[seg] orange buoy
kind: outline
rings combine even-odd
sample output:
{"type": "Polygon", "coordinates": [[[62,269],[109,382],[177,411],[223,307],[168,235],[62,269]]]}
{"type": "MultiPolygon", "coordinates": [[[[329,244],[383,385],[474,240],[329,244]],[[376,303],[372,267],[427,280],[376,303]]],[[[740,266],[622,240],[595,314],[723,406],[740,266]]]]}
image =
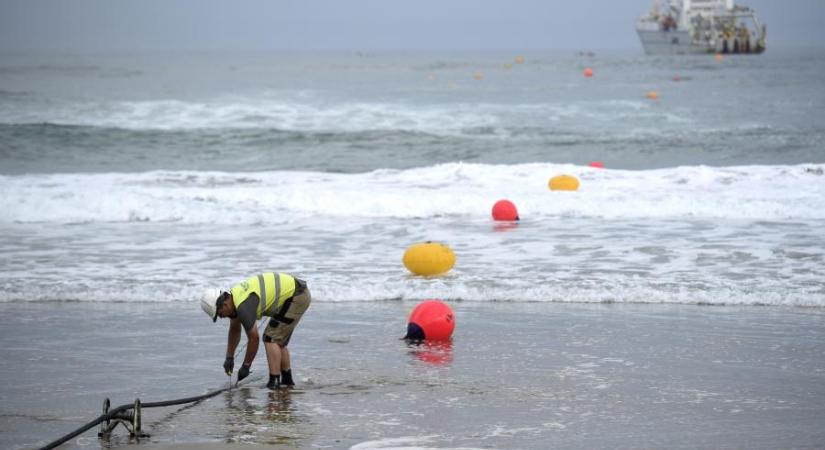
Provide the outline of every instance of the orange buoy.
{"type": "Polygon", "coordinates": [[[718,53],[716,54],[715,55],[715,60],[720,63],[721,63],[724,61],[724,57],[722,54],[718,53]]]}
{"type": "Polygon", "coordinates": [[[578,179],[576,177],[569,175],[558,175],[550,179],[548,183],[548,189],[555,191],[574,191],[578,190],[580,184],[578,179]]]}
{"type": "Polygon", "coordinates": [[[413,340],[419,340],[438,341],[450,339],[455,327],[455,318],[453,312],[449,306],[438,300],[427,300],[417,305],[411,313],[408,320],[407,333],[404,339],[413,340]]]}
{"type": "Polygon", "coordinates": [[[456,259],[455,255],[450,248],[443,244],[431,242],[412,244],[405,252],[402,260],[405,267],[411,272],[417,275],[428,276],[443,274],[451,270],[455,263],[456,259]]]}
{"type": "Polygon", "coordinates": [[[492,215],[495,221],[518,221],[519,219],[518,213],[515,205],[509,200],[504,199],[496,202],[493,206],[492,211],[492,215]]]}
{"type": "Polygon", "coordinates": [[[593,72],[592,68],[588,67],[584,69],[583,73],[584,77],[589,78],[593,76],[593,72]]]}
{"type": "Polygon", "coordinates": [[[589,163],[590,168],[591,167],[598,168],[604,168],[604,163],[600,161],[593,161],[589,163]]]}
{"type": "Polygon", "coordinates": [[[525,62],[525,58],[522,56],[517,56],[514,61],[517,64],[522,64],[525,62]]]}
{"type": "Polygon", "coordinates": [[[646,97],[651,100],[657,100],[658,98],[658,93],[655,91],[649,91],[648,93],[647,91],[646,97]]]}
{"type": "Polygon", "coordinates": [[[484,76],[481,72],[475,72],[474,75],[474,79],[477,80],[481,80],[485,77],[484,76]]]}

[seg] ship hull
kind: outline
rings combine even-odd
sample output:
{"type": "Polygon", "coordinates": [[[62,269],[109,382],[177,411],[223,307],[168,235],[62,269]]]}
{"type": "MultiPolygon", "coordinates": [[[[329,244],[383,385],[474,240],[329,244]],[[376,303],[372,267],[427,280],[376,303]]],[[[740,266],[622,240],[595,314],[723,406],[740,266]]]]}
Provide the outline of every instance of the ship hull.
{"type": "Polygon", "coordinates": [[[656,30],[648,30],[636,29],[641,41],[645,53],[649,55],[668,55],[691,54],[701,54],[714,53],[714,49],[708,46],[704,46],[693,44],[688,31],[684,30],[672,30],[668,31],[656,30]]]}

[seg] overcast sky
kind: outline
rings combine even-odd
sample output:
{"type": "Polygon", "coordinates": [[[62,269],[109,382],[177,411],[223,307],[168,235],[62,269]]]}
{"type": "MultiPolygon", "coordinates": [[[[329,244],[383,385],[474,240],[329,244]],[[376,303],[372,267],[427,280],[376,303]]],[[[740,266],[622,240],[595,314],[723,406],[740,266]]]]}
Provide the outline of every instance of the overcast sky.
{"type": "MultiPolygon", "coordinates": [[[[649,0],[294,0],[0,0],[0,52],[38,51],[82,53],[87,52],[158,51],[365,50],[495,49],[518,50],[561,49],[641,49],[633,27],[634,19],[649,9],[649,0]]],[[[739,0],[741,4],[753,7],[768,26],[768,48],[825,45],[825,0],[739,0]]]]}

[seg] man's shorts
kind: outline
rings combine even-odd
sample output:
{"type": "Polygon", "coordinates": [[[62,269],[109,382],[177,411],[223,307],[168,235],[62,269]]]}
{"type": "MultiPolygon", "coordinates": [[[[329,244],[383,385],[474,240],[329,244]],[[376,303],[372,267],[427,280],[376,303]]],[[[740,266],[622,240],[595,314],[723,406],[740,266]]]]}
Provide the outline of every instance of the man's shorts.
{"type": "Polygon", "coordinates": [[[294,330],[304,313],[309,307],[311,300],[310,292],[304,281],[296,278],[296,285],[295,292],[290,300],[286,300],[285,305],[289,302],[288,308],[284,311],[283,305],[278,312],[278,317],[273,317],[265,329],[263,338],[264,342],[273,342],[277,344],[281,347],[287,347],[294,330]]]}

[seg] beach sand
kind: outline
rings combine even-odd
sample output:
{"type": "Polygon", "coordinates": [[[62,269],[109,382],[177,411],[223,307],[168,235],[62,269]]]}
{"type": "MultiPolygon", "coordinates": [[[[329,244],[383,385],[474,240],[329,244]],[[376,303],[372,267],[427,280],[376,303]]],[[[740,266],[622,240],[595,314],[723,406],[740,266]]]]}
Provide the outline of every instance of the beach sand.
{"type": "MultiPolygon", "coordinates": [[[[294,390],[265,390],[266,362],[261,347],[249,383],[192,406],[143,409],[143,429],[151,435],[136,442],[120,427],[106,440],[99,440],[94,429],[66,444],[65,448],[112,448],[137,443],[144,448],[230,448],[240,443],[296,448],[820,448],[825,439],[825,311],[815,308],[686,306],[682,305],[519,303],[452,303],[458,323],[452,344],[411,346],[400,340],[414,302],[330,303],[315,301],[290,343],[297,385],[294,390]]],[[[189,397],[227,386],[222,370],[227,322],[211,323],[195,304],[73,303],[0,304],[0,375],[0,448],[30,448],[47,444],[98,416],[105,397],[114,405],[189,397]]]]}

